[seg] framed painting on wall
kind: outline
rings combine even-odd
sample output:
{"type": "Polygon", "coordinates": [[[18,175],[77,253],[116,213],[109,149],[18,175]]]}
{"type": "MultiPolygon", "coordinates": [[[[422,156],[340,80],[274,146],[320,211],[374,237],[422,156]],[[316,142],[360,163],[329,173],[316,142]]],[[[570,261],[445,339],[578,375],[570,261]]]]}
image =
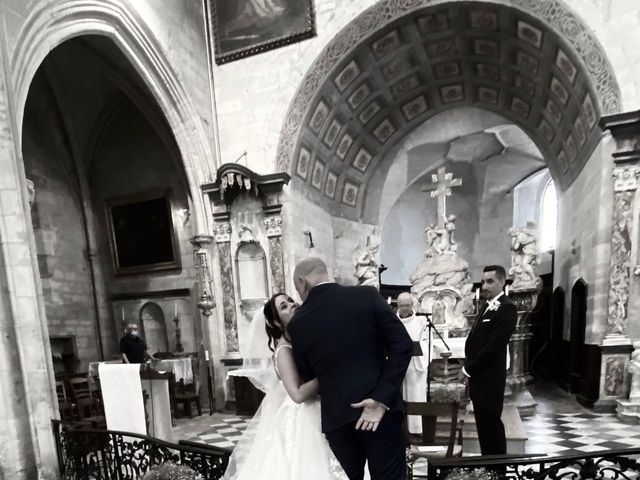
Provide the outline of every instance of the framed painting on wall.
{"type": "Polygon", "coordinates": [[[316,33],[313,6],[313,0],[204,0],[208,18],[210,35],[213,39],[216,64],[222,64],[313,37],[316,33]]]}
{"type": "Polygon", "coordinates": [[[112,199],[106,201],[106,214],[114,271],[115,275],[131,274],[162,270],[180,268],[180,262],[172,219],[171,198],[171,191],[157,191],[112,199]]]}

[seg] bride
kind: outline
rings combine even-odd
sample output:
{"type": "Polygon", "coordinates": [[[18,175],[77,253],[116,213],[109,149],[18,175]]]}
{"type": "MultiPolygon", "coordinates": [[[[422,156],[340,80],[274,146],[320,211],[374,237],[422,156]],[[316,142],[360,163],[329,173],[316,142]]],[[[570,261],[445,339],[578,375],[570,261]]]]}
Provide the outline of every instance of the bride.
{"type": "MultiPolygon", "coordinates": [[[[267,358],[264,351],[269,348],[268,364],[252,365],[246,361],[243,370],[231,371],[230,375],[247,376],[255,385],[266,393],[260,407],[231,456],[223,480],[253,480],[260,478],[275,480],[349,480],[335,457],[321,431],[320,404],[318,393],[318,383],[316,379],[302,383],[296,367],[286,329],[298,305],[294,300],[284,293],[277,293],[264,305],[265,328],[256,328],[250,341],[249,356],[267,358]]],[[[253,323],[259,322],[259,317],[254,319],[253,323]]]]}

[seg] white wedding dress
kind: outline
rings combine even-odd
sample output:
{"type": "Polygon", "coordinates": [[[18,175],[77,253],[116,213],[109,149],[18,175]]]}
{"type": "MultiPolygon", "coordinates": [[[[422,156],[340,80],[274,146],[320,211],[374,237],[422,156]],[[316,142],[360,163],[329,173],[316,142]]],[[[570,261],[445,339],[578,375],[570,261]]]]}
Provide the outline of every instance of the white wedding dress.
{"type": "MultiPolygon", "coordinates": [[[[319,396],[298,405],[288,395],[282,383],[271,365],[272,379],[267,371],[258,374],[260,387],[266,394],[260,406],[231,455],[230,462],[223,478],[225,480],[254,480],[258,479],[279,480],[349,480],[333,454],[321,430],[321,417],[319,396]]],[[[236,371],[231,374],[247,376],[253,380],[257,378],[248,371],[236,371]]],[[[287,348],[287,344],[276,348],[275,359],[279,348],[287,348]]],[[[257,368],[253,373],[259,372],[257,368]]]]}

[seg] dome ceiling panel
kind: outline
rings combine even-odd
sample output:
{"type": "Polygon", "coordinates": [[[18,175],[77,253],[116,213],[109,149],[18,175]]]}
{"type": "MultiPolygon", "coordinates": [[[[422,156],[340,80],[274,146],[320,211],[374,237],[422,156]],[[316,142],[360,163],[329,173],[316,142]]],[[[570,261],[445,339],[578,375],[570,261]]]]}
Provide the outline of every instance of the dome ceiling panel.
{"type": "Polygon", "coordinates": [[[312,97],[297,136],[289,169],[301,181],[307,184],[310,197],[325,203],[331,211],[357,217],[364,200],[368,180],[395,144],[428,118],[447,109],[465,106],[473,106],[497,112],[523,128],[541,150],[559,186],[565,189],[581,170],[601,135],[596,123],[600,115],[598,93],[579,56],[568,42],[539,20],[519,10],[501,5],[480,3],[455,2],[420,9],[394,20],[366,37],[335,63],[312,97]]]}

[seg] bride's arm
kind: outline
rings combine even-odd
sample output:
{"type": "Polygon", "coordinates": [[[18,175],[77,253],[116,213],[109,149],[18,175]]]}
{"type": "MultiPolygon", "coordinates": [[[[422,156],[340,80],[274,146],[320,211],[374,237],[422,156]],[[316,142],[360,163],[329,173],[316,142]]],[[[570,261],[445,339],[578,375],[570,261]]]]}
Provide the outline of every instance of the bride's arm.
{"type": "Polygon", "coordinates": [[[292,400],[297,403],[301,403],[311,398],[317,394],[319,390],[318,381],[314,379],[301,384],[301,379],[297,370],[291,348],[287,345],[286,347],[277,349],[276,362],[278,371],[286,391],[292,400]]]}

